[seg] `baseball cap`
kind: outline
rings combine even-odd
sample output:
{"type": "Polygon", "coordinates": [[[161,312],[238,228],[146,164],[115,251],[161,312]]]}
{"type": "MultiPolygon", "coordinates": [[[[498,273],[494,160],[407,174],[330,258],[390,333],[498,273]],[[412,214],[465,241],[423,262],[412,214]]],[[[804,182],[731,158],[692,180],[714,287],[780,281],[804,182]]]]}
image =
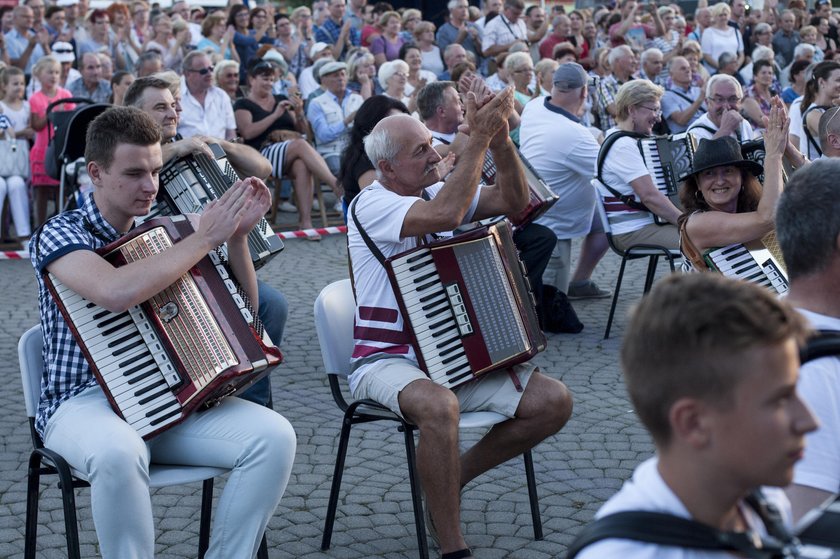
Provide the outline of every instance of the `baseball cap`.
{"type": "Polygon", "coordinates": [[[582,88],[587,82],[587,74],[581,65],[573,62],[561,64],[554,73],[553,78],[553,85],[563,91],[567,91],[582,88]]]}
{"type": "Polygon", "coordinates": [[[317,42],[310,47],[309,55],[310,59],[315,57],[318,54],[324,50],[330,48],[329,44],[322,42],[317,42]]]}
{"type": "Polygon", "coordinates": [[[344,62],[330,61],[320,67],[319,72],[319,76],[322,77],[328,74],[341,70],[346,70],[347,66],[344,62]]]}
{"type": "Polygon", "coordinates": [[[57,59],[60,63],[69,62],[73,62],[75,59],[75,55],[74,50],[71,44],[66,42],[57,42],[52,45],[52,53],[55,59],[57,59]]]}

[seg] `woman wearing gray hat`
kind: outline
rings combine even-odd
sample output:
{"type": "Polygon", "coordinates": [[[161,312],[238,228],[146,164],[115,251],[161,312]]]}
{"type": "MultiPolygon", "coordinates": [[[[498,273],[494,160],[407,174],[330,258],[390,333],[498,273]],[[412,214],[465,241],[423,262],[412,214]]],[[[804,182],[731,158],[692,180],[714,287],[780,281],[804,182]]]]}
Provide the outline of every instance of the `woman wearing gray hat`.
{"type": "Polygon", "coordinates": [[[787,142],[790,120],[780,99],[774,96],[768,124],[764,137],[766,154],[763,167],[757,163],[743,159],[739,144],[730,137],[701,141],[694,156],[694,172],[685,182],[681,197],[685,212],[680,219],[681,250],[685,258],[684,270],[708,269],[701,257],[708,250],[740,243],[747,243],[761,238],[775,229],[775,206],[783,188],[782,169],[782,158],[787,142]],[[763,172],[765,177],[763,188],[757,177],[763,172]]]}

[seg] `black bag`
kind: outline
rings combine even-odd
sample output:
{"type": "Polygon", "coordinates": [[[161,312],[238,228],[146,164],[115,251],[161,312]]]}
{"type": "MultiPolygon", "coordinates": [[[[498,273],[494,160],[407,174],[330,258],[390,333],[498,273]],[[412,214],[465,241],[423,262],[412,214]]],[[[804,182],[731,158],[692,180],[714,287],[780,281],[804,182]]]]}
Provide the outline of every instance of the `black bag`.
{"type": "Polygon", "coordinates": [[[580,321],[566,294],[552,286],[543,284],[542,297],[537,309],[541,327],[544,331],[552,333],[578,333],[582,331],[584,326],[580,321]]]}

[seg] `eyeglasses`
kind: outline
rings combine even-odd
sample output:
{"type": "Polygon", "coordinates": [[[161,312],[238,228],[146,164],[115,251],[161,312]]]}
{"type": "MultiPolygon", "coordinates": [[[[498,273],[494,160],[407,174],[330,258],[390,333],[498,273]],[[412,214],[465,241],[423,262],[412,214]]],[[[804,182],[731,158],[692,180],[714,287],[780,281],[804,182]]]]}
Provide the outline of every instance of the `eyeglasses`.
{"type": "Polygon", "coordinates": [[[209,67],[198,69],[191,69],[188,71],[192,72],[197,73],[203,76],[204,76],[212,72],[213,72],[214,68],[213,66],[207,66],[209,67]]]}
{"type": "Polygon", "coordinates": [[[725,98],[720,96],[713,96],[708,99],[716,104],[723,104],[725,103],[729,105],[735,105],[741,101],[741,97],[733,96],[725,98]]]}
{"type": "Polygon", "coordinates": [[[516,70],[512,73],[523,74],[527,73],[529,74],[534,72],[534,69],[532,68],[525,68],[523,69],[516,70]]]}
{"type": "Polygon", "coordinates": [[[56,48],[52,49],[52,52],[58,54],[65,54],[74,53],[73,49],[63,49],[65,48],[58,49],[54,49],[56,48]]]}
{"type": "Polygon", "coordinates": [[[639,106],[642,108],[651,111],[654,116],[659,117],[662,115],[662,111],[660,106],[660,108],[654,108],[641,105],[639,106]]]}

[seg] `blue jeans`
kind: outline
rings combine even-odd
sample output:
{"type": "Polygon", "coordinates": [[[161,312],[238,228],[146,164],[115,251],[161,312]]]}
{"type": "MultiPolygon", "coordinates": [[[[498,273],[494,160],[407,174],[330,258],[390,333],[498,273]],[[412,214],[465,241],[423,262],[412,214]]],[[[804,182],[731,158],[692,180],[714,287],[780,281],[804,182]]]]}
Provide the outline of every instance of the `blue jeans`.
{"type": "MultiPolygon", "coordinates": [[[[286,322],[288,315],[288,303],[283,293],[263,282],[258,280],[258,290],[259,304],[258,315],[273,343],[281,347],[286,322]]],[[[239,395],[240,398],[271,408],[273,407],[270,374],[265,376],[239,395]]]]}

